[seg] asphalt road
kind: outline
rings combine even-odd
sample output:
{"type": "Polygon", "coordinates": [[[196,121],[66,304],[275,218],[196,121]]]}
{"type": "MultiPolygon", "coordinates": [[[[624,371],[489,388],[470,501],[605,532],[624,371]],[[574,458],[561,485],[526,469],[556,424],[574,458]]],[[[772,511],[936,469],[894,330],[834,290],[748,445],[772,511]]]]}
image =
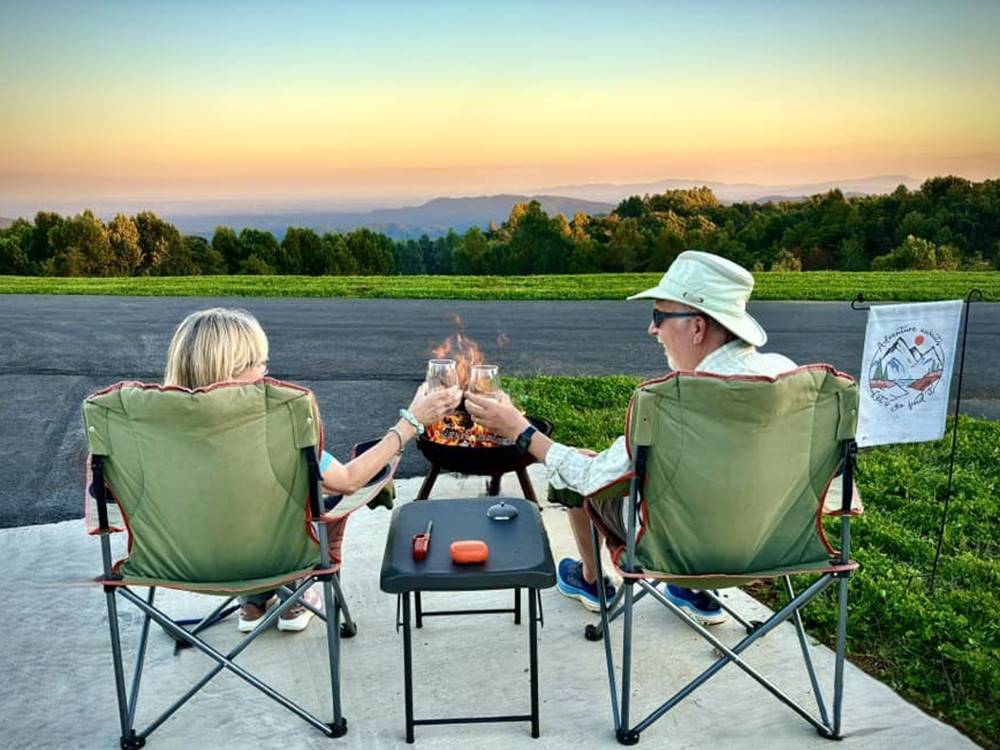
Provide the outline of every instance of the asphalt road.
{"type": "MultiPolygon", "coordinates": [[[[464,333],[479,342],[487,357],[509,375],[625,373],[651,377],[666,370],[661,349],[645,334],[649,304],[616,302],[473,302],[404,300],[152,298],[0,295],[0,527],[52,522],[81,516],[85,451],[80,418],[81,399],[104,386],[125,378],[159,382],[172,329],[189,311],[217,305],[246,307],[259,318],[271,341],[270,366],[272,376],[302,383],[315,390],[323,416],[328,450],[344,457],[354,442],[382,434],[419,384],[430,348],[457,330],[453,315],[461,316],[464,333]],[[502,333],[510,341],[501,349],[496,342],[502,333]]],[[[800,363],[825,361],[856,376],[861,357],[866,316],[841,303],[761,302],[750,307],[772,339],[764,350],[780,351],[800,363]]],[[[975,304],[969,330],[962,412],[1000,419],[1000,304],[975,304]]],[[[427,464],[416,449],[409,449],[401,467],[401,476],[424,474],[427,464]]]]}

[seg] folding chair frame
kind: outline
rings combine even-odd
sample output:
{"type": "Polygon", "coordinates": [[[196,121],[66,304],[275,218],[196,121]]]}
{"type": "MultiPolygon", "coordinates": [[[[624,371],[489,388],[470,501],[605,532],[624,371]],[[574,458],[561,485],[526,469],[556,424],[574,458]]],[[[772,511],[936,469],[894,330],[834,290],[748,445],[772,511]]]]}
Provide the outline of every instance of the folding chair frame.
{"type": "MultiPolygon", "coordinates": [[[[851,569],[822,573],[818,579],[800,593],[795,593],[788,575],[782,576],[789,602],[764,622],[749,622],[727,606],[711,592],[706,592],[747,630],[747,635],[731,649],[688,615],[645,578],[623,578],[624,594],[609,602],[603,587],[598,587],[601,606],[600,626],[588,625],[584,633],[588,640],[600,640],[603,636],[616,738],[623,745],[635,745],[639,740],[640,734],[729,663],[733,663],[810,724],[826,739],[842,739],[841,729],[848,587],[851,569]],[[631,657],[634,603],[647,594],[657,600],[713,646],[722,656],[638,723],[630,726],[631,657]],[[819,714],[817,718],[744,661],[739,654],[789,618],[793,620],[819,714]],[[834,583],[838,583],[838,618],[835,653],[834,690],[831,721],[809,652],[800,612],[803,607],[834,583]],[[619,701],[610,636],[609,623],[624,614],[622,654],[621,696],[619,701]],[[635,584],[642,590],[635,594],[635,584]],[[625,602],[614,607],[622,597],[625,602]]],[[[636,446],[632,468],[634,473],[630,487],[624,572],[642,573],[635,563],[635,541],[639,490],[645,477],[649,446],[636,446]]],[[[856,442],[852,439],[844,442],[840,556],[835,565],[846,566],[850,564],[850,524],[856,442]]],[[[598,528],[592,524],[592,536],[598,581],[603,579],[598,528]]]]}
{"type": "MultiPolygon", "coordinates": [[[[330,737],[341,737],[347,733],[347,721],[342,712],[339,685],[339,639],[342,633],[347,638],[356,633],[356,626],[349,616],[339,581],[339,573],[328,572],[331,565],[326,524],[320,521],[316,523],[321,557],[316,573],[307,577],[293,589],[285,585],[279,588],[283,601],[267,613],[250,633],[225,655],[198,637],[198,633],[216,621],[236,597],[229,597],[189,631],[154,605],[156,587],[150,587],[145,600],[120,582],[112,567],[107,506],[107,492],[103,477],[103,458],[93,455],[91,464],[93,480],[90,490],[97,503],[102,552],[104,589],[107,603],[121,736],[120,747],[124,750],[142,748],[150,734],[154,731],[221,671],[227,669],[330,737]],[[324,722],[235,663],[234,659],[318,581],[323,585],[325,613],[303,602],[302,603],[326,622],[333,718],[332,724],[324,722]],[[139,733],[135,728],[135,717],[151,621],[155,622],[177,641],[194,647],[216,662],[216,666],[139,733]],[[118,620],[116,594],[135,605],[144,615],[137,656],[129,692],[127,696],[118,620]],[[343,609],[346,621],[340,626],[340,616],[343,609]]],[[[320,518],[321,476],[313,447],[303,449],[310,475],[309,490],[309,507],[314,521],[320,518]]]]}

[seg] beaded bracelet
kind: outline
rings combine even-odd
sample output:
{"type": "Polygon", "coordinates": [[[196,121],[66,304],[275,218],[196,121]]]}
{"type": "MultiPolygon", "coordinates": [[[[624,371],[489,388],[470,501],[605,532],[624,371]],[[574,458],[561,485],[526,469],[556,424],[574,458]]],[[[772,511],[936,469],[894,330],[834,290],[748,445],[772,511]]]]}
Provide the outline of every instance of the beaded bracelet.
{"type": "Polygon", "coordinates": [[[424,425],[407,409],[404,408],[399,410],[399,416],[411,424],[417,431],[418,435],[423,435],[425,431],[424,425]]]}

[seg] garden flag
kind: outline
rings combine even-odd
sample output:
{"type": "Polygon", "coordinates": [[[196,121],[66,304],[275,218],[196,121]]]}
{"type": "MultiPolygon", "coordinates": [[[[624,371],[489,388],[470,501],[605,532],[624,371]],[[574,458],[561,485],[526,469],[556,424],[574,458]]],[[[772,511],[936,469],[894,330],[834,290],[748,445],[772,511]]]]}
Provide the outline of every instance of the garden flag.
{"type": "Polygon", "coordinates": [[[944,436],[950,388],[963,303],[962,299],[930,303],[876,306],[869,309],[860,382],[861,393],[857,440],[860,447],[882,444],[916,442],[939,439],[944,436]]]}

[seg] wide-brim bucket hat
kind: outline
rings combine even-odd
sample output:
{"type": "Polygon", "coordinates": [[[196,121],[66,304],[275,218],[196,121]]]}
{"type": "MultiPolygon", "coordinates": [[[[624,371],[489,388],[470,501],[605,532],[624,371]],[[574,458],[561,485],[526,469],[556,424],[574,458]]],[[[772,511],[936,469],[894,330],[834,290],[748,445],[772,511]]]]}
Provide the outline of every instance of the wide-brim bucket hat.
{"type": "Polygon", "coordinates": [[[763,346],[768,339],[764,329],[747,311],[747,303],[753,290],[754,282],[753,275],[741,266],[718,255],[697,251],[684,251],[676,258],[660,281],[658,285],[627,298],[631,300],[643,299],[668,300],[680,303],[705,313],[741,339],[755,346],[763,346]]]}

